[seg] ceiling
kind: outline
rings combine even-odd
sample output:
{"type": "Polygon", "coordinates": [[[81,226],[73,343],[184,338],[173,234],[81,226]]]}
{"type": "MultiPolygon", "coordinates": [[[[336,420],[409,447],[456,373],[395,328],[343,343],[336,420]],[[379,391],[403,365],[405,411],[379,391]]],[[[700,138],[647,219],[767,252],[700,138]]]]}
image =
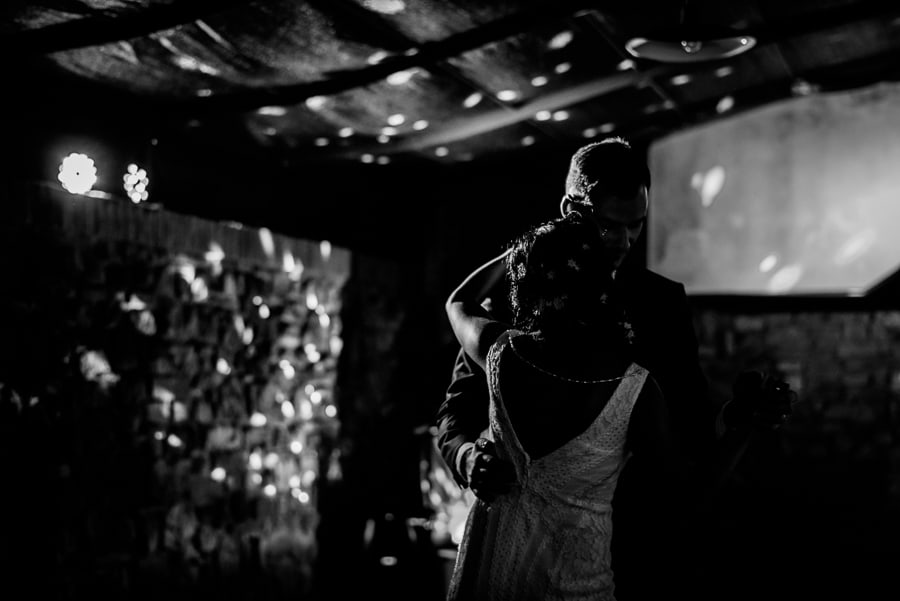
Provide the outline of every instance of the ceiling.
{"type": "Polygon", "coordinates": [[[38,2],[3,1],[0,36],[7,100],[14,102],[16,122],[69,123],[81,118],[106,122],[155,144],[160,139],[261,150],[289,165],[299,163],[454,163],[494,156],[573,147],[593,137],[614,134],[646,143],[670,132],[795,95],[846,89],[900,76],[900,4],[855,0],[756,0],[687,2],[650,0],[621,2],[426,0],[45,0],[38,2]],[[630,38],[676,37],[689,28],[698,37],[725,28],[757,38],[756,47],[734,58],[690,63],[667,63],[632,57],[624,47],[630,38]]]}

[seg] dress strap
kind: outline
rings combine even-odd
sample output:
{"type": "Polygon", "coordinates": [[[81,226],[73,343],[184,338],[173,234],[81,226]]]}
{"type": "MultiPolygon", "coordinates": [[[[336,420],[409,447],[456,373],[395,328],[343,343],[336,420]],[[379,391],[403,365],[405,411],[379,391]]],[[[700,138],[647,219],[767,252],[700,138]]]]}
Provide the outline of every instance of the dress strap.
{"type": "Polygon", "coordinates": [[[508,330],[490,347],[487,358],[487,372],[490,397],[490,413],[489,418],[491,437],[497,445],[499,451],[507,450],[508,454],[505,458],[514,464],[519,481],[523,483],[527,476],[527,466],[531,463],[531,459],[519,440],[509,417],[501,392],[498,380],[499,364],[500,357],[506,347],[510,346],[511,336],[522,333],[518,330],[508,330]]]}

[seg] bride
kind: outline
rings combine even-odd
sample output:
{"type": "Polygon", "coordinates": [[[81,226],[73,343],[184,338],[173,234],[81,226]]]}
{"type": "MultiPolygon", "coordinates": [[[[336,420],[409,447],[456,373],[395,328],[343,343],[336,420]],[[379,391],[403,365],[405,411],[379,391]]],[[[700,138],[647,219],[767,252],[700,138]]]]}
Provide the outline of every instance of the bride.
{"type": "Polygon", "coordinates": [[[494,446],[497,456],[511,463],[515,473],[511,489],[488,503],[478,498],[469,514],[448,593],[448,600],[615,600],[614,575],[611,568],[612,500],[620,471],[633,454],[644,454],[657,469],[659,494],[671,494],[682,465],[667,422],[666,406],[659,388],[646,369],[633,361],[630,349],[631,330],[624,312],[614,301],[614,262],[603,252],[602,231],[577,211],[538,226],[516,239],[505,254],[472,273],[449,297],[445,306],[452,330],[465,351],[487,374],[490,393],[489,434],[477,444],[494,446]],[[477,297],[498,261],[504,261],[514,319],[510,325],[490,318],[477,297]]]}

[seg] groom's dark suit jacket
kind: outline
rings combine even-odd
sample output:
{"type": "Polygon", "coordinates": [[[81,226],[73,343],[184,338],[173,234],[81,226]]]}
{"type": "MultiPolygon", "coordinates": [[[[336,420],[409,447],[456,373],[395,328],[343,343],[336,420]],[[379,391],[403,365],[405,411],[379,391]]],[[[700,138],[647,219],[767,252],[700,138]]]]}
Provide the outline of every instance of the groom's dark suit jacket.
{"type": "MultiPolygon", "coordinates": [[[[683,285],[644,268],[624,266],[617,275],[617,293],[625,307],[635,335],[634,361],[648,369],[663,391],[675,431],[689,457],[701,463],[712,460],[715,437],[715,408],[711,406],[706,380],[699,364],[697,340],[689,302],[683,285]]],[[[684,561],[686,557],[666,558],[667,553],[679,551],[678,533],[670,529],[674,516],[663,515],[666,510],[652,499],[653,484],[644,480],[640,464],[634,456],[621,475],[614,499],[614,532],[612,554],[617,596],[621,601],[658,593],[647,589],[647,585],[658,586],[668,593],[673,593],[674,583],[666,583],[665,569],[678,570],[676,560],[684,561]]],[[[445,398],[437,413],[438,445],[447,464],[459,484],[464,482],[456,468],[455,459],[458,449],[463,442],[475,440],[488,424],[488,394],[484,372],[460,351],[445,398]]],[[[508,318],[507,299],[501,282],[491,296],[493,313],[500,319],[508,318]]],[[[676,495],[682,491],[670,491],[676,495]]]]}

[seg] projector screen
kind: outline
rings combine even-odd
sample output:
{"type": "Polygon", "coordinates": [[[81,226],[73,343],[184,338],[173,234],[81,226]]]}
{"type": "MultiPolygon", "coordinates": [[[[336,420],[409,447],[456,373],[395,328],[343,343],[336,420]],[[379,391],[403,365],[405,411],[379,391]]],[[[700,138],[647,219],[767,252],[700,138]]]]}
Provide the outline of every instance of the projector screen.
{"type": "Polygon", "coordinates": [[[862,294],[895,271],[900,263],[900,85],[881,84],[863,89],[795,98],[669,136],[654,143],[648,150],[653,181],[647,233],[648,264],[651,269],[684,283],[691,294],[862,294]]]}

